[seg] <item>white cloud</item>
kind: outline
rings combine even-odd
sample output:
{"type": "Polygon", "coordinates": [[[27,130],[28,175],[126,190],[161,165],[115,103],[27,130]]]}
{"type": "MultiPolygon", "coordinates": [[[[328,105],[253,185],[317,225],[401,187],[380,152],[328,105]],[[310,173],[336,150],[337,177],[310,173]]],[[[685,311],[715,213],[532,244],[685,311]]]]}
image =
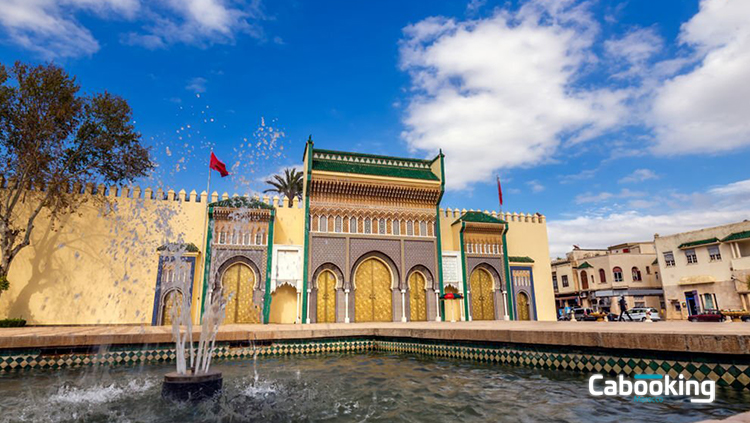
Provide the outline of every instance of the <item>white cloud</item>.
{"type": "MultiPolygon", "coordinates": [[[[549,219],[548,224],[551,257],[563,256],[575,244],[585,248],[600,248],[624,242],[652,240],[655,233],[666,235],[750,219],[750,179],[710,189],[705,193],[695,193],[688,195],[673,195],[678,201],[671,205],[672,209],[659,213],[647,213],[631,210],[596,214],[588,213],[569,219],[549,219]]],[[[640,204],[645,209],[649,204],[640,204]]],[[[635,208],[639,204],[629,204],[635,208]]]]}
{"type": "Polygon", "coordinates": [[[576,204],[598,203],[613,199],[624,199],[628,198],[641,197],[646,195],[646,192],[634,191],[624,188],[619,193],[601,192],[596,194],[589,192],[576,196],[575,199],[576,204]]]}
{"type": "Polygon", "coordinates": [[[640,76],[648,70],[648,61],[663,48],[663,40],[657,33],[654,28],[638,28],[621,37],[605,41],[604,46],[606,53],[611,57],[615,59],[615,64],[621,66],[622,70],[614,74],[613,77],[620,78],[635,76],[640,76]]]}
{"type": "Polygon", "coordinates": [[[163,0],[153,1],[131,0],[0,0],[0,24],[7,34],[10,41],[47,59],[87,56],[97,52],[100,46],[93,34],[77,19],[77,15],[93,15],[102,19],[126,19],[143,26],[142,30],[121,34],[121,41],[126,44],[139,45],[153,49],[162,48],[175,43],[180,43],[204,46],[215,43],[231,43],[239,32],[258,38],[263,38],[263,30],[254,22],[264,17],[258,0],[247,4],[230,0],[163,0]]]}
{"type": "Polygon", "coordinates": [[[698,62],[694,69],[670,79],[657,90],[651,115],[651,123],[654,127],[656,138],[654,153],[668,155],[691,153],[714,153],[725,152],[750,145],[750,101],[750,86],[747,82],[750,78],[750,0],[701,0],[699,13],[681,27],[679,38],[681,43],[696,50],[694,57],[698,62]]]}
{"type": "Polygon", "coordinates": [[[525,183],[531,188],[531,189],[533,193],[537,193],[541,192],[545,190],[545,187],[540,183],[536,180],[532,180],[525,183]]]}
{"type": "Polygon", "coordinates": [[[576,142],[590,139],[618,125],[626,112],[623,102],[627,96],[626,91],[573,88],[583,67],[596,59],[590,51],[598,27],[584,6],[570,1],[536,1],[526,2],[518,11],[499,10],[490,18],[464,21],[442,18],[430,18],[404,28],[405,38],[401,44],[401,67],[410,73],[413,93],[404,118],[406,129],[402,135],[412,149],[433,153],[440,147],[446,154],[446,179],[449,189],[460,189],[475,181],[488,180],[498,169],[536,165],[551,159],[563,138],[576,142]]]}
{"type": "Polygon", "coordinates": [[[658,179],[659,176],[653,171],[649,169],[635,169],[631,174],[624,177],[619,180],[620,183],[635,183],[653,179],[658,179]]]}
{"type": "Polygon", "coordinates": [[[207,79],[200,77],[195,77],[190,80],[185,88],[188,90],[193,92],[197,94],[204,93],[206,90],[207,79]]]}

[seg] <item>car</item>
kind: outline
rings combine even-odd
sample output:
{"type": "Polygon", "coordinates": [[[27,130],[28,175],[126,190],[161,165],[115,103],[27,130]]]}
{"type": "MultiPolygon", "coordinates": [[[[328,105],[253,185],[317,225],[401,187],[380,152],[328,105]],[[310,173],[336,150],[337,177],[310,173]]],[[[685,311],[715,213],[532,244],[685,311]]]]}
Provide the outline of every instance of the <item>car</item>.
{"type": "Polygon", "coordinates": [[[712,309],[707,309],[702,312],[698,314],[693,314],[688,317],[688,321],[695,322],[721,322],[725,320],[724,316],[721,314],[720,310],[712,309]]]}
{"type": "Polygon", "coordinates": [[[575,319],[578,321],[595,321],[598,319],[590,314],[594,311],[590,308],[583,308],[577,307],[579,308],[574,308],[567,313],[566,315],[561,318],[564,320],[571,320],[571,315],[575,314],[575,319]]]}
{"type": "MultiPolygon", "coordinates": [[[[646,321],[649,313],[652,321],[660,321],[659,311],[654,308],[644,307],[637,307],[626,311],[629,313],[633,321],[646,321]]],[[[627,315],[622,316],[627,320],[627,315]]]]}

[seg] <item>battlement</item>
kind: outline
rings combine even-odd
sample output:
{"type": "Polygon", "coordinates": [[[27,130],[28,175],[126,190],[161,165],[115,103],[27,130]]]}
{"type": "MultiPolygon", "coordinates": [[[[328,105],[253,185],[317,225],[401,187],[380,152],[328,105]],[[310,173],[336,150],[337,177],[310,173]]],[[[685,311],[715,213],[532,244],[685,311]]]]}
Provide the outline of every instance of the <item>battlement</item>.
{"type": "Polygon", "coordinates": [[[512,212],[502,212],[483,210],[448,208],[446,209],[441,208],[440,213],[441,217],[452,218],[458,219],[462,214],[469,212],[482,212],[496,218],[501,219],[507,222],[541,223],[546,223],[546,217],[539,213],[530,214],[512,212]]]}

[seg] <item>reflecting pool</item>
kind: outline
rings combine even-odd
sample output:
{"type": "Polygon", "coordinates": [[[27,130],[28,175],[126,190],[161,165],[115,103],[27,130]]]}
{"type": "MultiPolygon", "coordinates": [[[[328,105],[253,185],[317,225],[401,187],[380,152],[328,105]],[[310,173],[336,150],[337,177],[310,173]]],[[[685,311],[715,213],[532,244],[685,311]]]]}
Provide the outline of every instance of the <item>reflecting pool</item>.
{"type": "Polygon", "coordinates": [[[588,395],[587,376],[571,372],[559,372],[403,355],[370,353],[356,355],[300,356],[277,358],[262,358],[255,361],[216,362],[213,368],[223,372],[225,390],[221,399],[197,405],[173,404],[160,399],[162,374],[173,370],[173,365],[146,365],[138,367],[86,368],[57,371],[24,371],[0,375],[0,421],[170,422],[209,421],[372,421],[437,422],[444,421],[573,422],[588,421],[605,422],[654,421],[687,422],[724,417],[750,409],[750,393],[718,388],[716,403],[710,404],[691,404],[687,398],[666,398],[663,404],[636,403],[624,398],[593,398],[588,395]]]}

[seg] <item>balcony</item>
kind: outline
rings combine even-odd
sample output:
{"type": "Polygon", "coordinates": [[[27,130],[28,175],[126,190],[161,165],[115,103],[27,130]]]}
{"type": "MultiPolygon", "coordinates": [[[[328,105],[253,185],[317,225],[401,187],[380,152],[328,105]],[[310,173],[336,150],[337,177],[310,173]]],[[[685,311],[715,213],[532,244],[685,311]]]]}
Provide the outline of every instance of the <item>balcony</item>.
{"type": "Polygon", "coordinates": [[[735,271],[746,271],[750,270],[750,256],[746,257],[743,257],[731,260],[731,266],[734,272],[735,271]]]}

